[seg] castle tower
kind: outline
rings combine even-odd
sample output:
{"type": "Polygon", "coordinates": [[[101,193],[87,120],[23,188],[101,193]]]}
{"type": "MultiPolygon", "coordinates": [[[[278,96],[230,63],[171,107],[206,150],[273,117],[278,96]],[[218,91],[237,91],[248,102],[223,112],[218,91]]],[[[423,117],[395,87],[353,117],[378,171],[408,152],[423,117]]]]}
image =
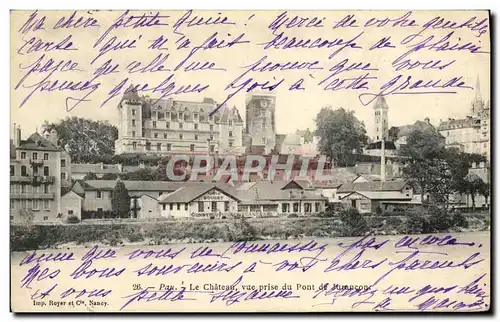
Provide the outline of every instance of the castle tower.
{"type": "Polygon", "coordinates": [[[274,92],[253,92],[246,95],[246,133],[252,137],[252,146],[265,146],[265,153],[269,153],[275,148],[276,140],[275,112],[276,102],[276,97],[274,92]]]}
{"type": "Polygon", "coordinates": [[[480,89],[480,85],[479,76],[477,76],[476,84],[475,89],[475,95],[473,100],[471,104],[471,112],[472,116],[476,116],[482,113],[484,108],[485,108],[485,103],[482,98],[480,89]]]}
{"type": "MultiPolygon", "coordinates": [[[[118,104],[119,116],[118,135],[118,139],[115,143],[115,153],[118,154],[132,150],[132,145],[135,140],[140,140],[143,131],[142,124],[142,101],[135,88],[131,85],[125,92],[120,103],[118,104]]],[[[138,146],[136,150],[141,150],[138,146]]]]}
{"type": "Polygon", "coordinates": [[[383,96],[379,96],[376,101],[374,105],[374,128],[373,141],[377,142],[388,138],[388,111],[389,107],[384,97],[383,96]]]}

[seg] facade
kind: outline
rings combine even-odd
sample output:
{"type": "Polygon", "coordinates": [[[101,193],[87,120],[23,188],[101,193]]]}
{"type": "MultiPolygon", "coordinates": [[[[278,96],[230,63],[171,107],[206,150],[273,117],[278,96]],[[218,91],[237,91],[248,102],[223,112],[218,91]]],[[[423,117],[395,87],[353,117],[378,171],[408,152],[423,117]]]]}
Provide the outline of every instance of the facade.
{"type": "Polygon", "coordinates": [[[438,128],[439,132],[444,136],[447,148],[458,148],[461,152],[480,154],[490,160],[490,102],[485,103],[481,96],[479,80],[477,80],[475,91],[475,96],[471,104],[470,114],[464,118],[460,119],[449,119],[441,122],[438,128]]]}
{"type": "Polygon", "coordinates": [[[275,117],[276,99],[276,95],[271,92],[263,92],[259,93],[253,92],[246,95],[246,132],[251,138],[251,146],[264,146],[264,154],[269,154],[276,147],[276,121],[275,117]]]}
{"type": "Polygon", "coordinates": [[[97,178],[102,178],[106,174],[115,174],[117,175],[123,172],[123,168],[121,164],[105,164],[101,163],[91,164],[70,164],[71,170],[71,178],[74,180],[83,180],[86,175],[90,173],[96,174],[97,178]]]}
{"type": "Polygon", "coordinates": [[[199,154],[230,153],[234,150],[242,147],[243,121],[236,107],[230,108],[224,105],[212,115],[210,114],[217,109],[217,103],[212,99],[206,98],[201,102],[182,101],[171,99],[152,99],[148,97],[140,97],[134,89],[127,90],[118,106],[119,116],[118,139],[115,143],[115,154],[132,153],[142,153],[164,155],[176,153],[187,154],[199,154]]]}
{"type": "Polygon", "coordinates": [[[389,131],[389,137],[392,142],[394,142],[395,148],[398,150],[400,150],[402,146],[406,145],[409,136],[413,131],[418,130],[424,132],[436,132],[437,130],[430,122],[430,118],[425,118],[423,122],[419,120],[412,124],[400,126],[391,127],[389,131]]]}
{"type": "Polygon", "coordinates": [[[80,219],[82,218],[81,213],[83,208],[83,204],[84,198],[72,190],[71,190],[64,194],[61,199],[62,205],[61,220],[66,220],[69,216],[74,216],[80,219]]]}
{"type": "Polygon", "coordinates": [[[71,161],[68,153],[58,142],[56,132],[46,133],[45,137],[38,133],[34,133],[26,140],[21,140],[21,127],[14,128],[13,152],[11,156],[10,163],[10,219],[14,222],[24,221],[24,216],[33,213],[33,222],[49,222],[58,221],[62,212],[61,201],[61,189],[69,185],[71,171],[70,167],[71,161]]]}

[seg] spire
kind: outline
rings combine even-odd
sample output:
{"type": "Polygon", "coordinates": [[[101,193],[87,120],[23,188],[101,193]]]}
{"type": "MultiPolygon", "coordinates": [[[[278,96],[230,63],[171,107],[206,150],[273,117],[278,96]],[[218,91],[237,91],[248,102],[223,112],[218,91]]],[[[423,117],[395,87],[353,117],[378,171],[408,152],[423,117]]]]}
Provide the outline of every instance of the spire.
{"type": "Polygon", "coordinates": [[[389,108],[388,105],[384,96],[378,96],[376,101],[374,105],[374,109],[379,109],[384,108],[382,109],[387,109],[389,108]]]}
{"type": "Polygon", "coordinates": [[[474,99],[472,103],[472,115],[476,115],[481,112],[485,105],[485,104],[482,98],[480,88],[480,83],[479,76],[478,74],[476,81],[475,90],[475,94],[474,99]]]}

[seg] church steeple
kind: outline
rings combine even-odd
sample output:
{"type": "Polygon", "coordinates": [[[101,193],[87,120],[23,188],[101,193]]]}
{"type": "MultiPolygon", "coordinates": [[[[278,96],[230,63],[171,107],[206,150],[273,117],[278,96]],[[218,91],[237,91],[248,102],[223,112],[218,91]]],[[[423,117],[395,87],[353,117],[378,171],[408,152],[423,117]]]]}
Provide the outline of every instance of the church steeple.
{"type": "Polygon", "coordinates": [[[384,139],[387,140],[388,136],[388,111],[389,107],[384,96],[379,96],[376,101],[373,108],[374,108],[374,133],[373,138],[375,142],[380,141],[384,139]]]}
{"type": "Polygon", "coordinates": [[[480,85],[479,76],[477,76],[475,90],[475,95],[471,105],[471,112],[473,116],[477,115],[482,112],[485,106],[485,104],[482,98],[480,89],[480,85]]]}

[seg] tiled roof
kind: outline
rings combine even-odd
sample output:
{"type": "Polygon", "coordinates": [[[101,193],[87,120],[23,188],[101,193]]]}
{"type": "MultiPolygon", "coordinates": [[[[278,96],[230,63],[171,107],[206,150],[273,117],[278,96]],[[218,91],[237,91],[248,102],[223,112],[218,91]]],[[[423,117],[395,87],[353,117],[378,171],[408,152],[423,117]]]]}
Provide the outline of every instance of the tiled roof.
{"type": "Polygon", "coordinates": [[[161,196],[159,199],[159,203],[188,203],[205,194],[214,189],[234,199],[239,200],[234,191],[231,191],[230,186],[226,186],[214,184],[196,184],[194,185],[184,186],[174,192],[167,195],[161,196]]]}
{"type": "Polygon", "coordinates": [[[344,192],[367,191],[401,191],[405,187],[406,183],[403,181],[388,181],[384,182],[369,182],[349,183],[343,184],[338,190],[338,192],[344,192]]]}
{"type": "MultiPolygon", "coordinates": [[[[164,181],[134,181],[122,180],[128,191],[174,191],[187,184],[191,184],[188,182],[164,181]]],[[[117,180],[89,180],[85,181],[81,181],[84,183],[83,188],[86,190],[113,190],[116,185],[117,180]]]]}
{"type": "Polygon", "coordinates": [[[38,133],[34,133],[26,140],[21,142],[20,146],[16,149],[36,150],[45,151],[62,151],[62,148],[60,148],[53,144],[53,143],[46,139],[38,133]]]}
{"type": "Polygon", "coordinates": [[[378,109],[380,108],[387,109],[389,108],[385,98],[384,96],[378,96],[378,97],[374,105],[374,109],[378,109]]]}
{"type": "Polygon", "coordinates": [[[268,200],[272,201],[283,200],[321,200],[326,198],[321,196],[318,191],[302,190],[282,190],[284,185],[282,181],[263,181],[255,183],[251,186],[246,186],[246,190],[241,188],[236,190],[240,199],[244,201],[259,200],[268,200]]]}
{"type": "Polygon", "coordinates": [[[346,198],[353,193],[362,195],[369,199],[374,200],[411,200],[412,198],[400,192],[396,191],[357,191],[343,197],[342,199],[346,198]]]}
{"type": "Polygon", "coordinates": [[[437,129],[440,131],[445,130],[456,129],[474,127],[480,127],[480,120],[479,118],[467,117],[468,118],[460,119],[449,119],[446,121],[441,122],[437,129]]]}
{"type": "Polygon", "coordinates": [[[107,165],[107,164],[102,165],[102,169],[100,163],[98,164],[75,164],[71,163],[71,169],[72,173],[89,173],[89,172],[97,174],[116,173],[116,174],[120,173],[119,166],[116,164],[111,164],[107,165]]]}

